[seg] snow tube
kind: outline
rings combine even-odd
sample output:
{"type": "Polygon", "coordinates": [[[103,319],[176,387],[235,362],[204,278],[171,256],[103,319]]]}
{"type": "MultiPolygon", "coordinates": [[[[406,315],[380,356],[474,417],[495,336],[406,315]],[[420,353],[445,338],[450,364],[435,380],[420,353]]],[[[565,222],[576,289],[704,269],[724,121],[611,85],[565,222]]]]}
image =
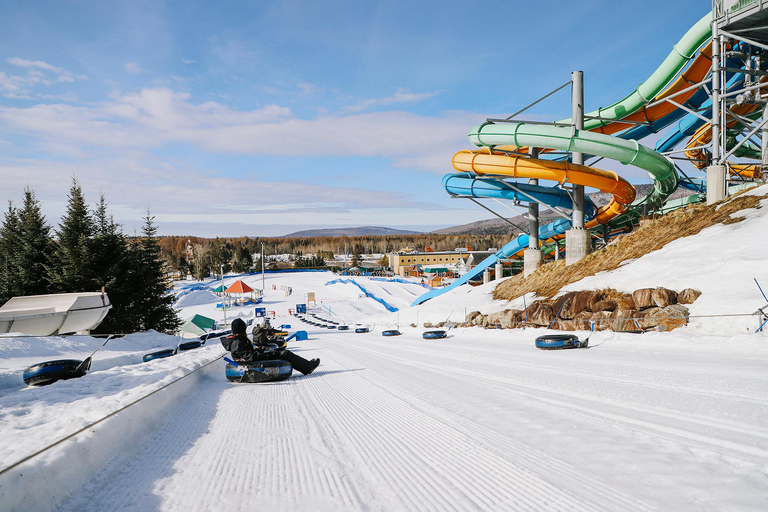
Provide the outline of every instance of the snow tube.
{"type": "Polygon", "coordinates": [[[225,375],[228,380],[233,382],[252,383],[281,381],[287,379],[292,375],[293,367],[288,361],[278,359],[232,364],[234,362],[227,359],[225,371],[225,375]]]}
{"type": "Polygon", "coordinates": [[[361,328],[356,328],[355,331],[357,333],[368,333],[369,331],[370,330],[366,327],[359,327],[361,328]]]}
{"type": "Polygon", "coordinates": [[[59,380],[63,380],[82,377],[89,370],[91,362],[90,357],[84,361],[70,359],[50,361],[27,367],[23,373],[23,380],[27,385],[38,386],[47,385],[59,380]]]}
{"type": "Polygon", "coordinates": [[[337,326],[335,325],[328,325],[327,328],[330,329],[337,329],[337,326]]]}
{"type": "Polygon", "coordinates": [[[384,330],[386,331],[382,331],[382,336],[397,336],[401,335],[401,332],[398,330],[384,330]]]}
{"type": "Polygon", "coordinates": [[[423,339],[440,339],[448,337],[446,331],[442,330],[437,330],[433,331],[427,331],[422,334],[423,339]]]}
{"type": "Polygon", "coordinates": [[[203,344],[199,341],[191,341],[189,342],[181,343],[178,347],[178,349],[183,351],[198,348],[203,344]]]}
{"type": "Polygon", "coordinates": [[[338,330],[349,330],[349,327],[345,325],[340,325],[339,327],[338,325],[338,330]]]}
{"type": "Polygon", "coordinates": [[[538,337],[535,341],[536,348],[547,350],[570,349],[586,347],[586,342],[581,342],[576,335],[570,334],[552,334],[538,337]]]}
{"type": "Polygon", "coordinates": [[[152,360],[157,359],[173,356],[174,354],[174,349],[166,349],[160,350],[155,352],[149,353],[143,356],[143,362],[147,362],[152,360]]]}

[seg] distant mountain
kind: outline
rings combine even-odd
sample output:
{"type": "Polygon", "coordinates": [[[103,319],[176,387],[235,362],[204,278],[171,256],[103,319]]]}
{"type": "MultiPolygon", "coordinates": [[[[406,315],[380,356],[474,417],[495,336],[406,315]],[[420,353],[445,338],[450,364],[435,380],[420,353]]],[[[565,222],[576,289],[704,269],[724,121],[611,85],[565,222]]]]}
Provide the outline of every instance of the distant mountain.
{"type": "MultiPolygon", "coordinates": [[[[482,235],[519,234],[521,230],[514,227],[499,218],[492,218],[461,225],[432,231],[433,234],[459,235],[463,234],[472,235],[482,235]]],[[[613,195],[609,193],[595,192],[588,195],[598,207],[605,205],[610,201],[613,195]]],[[[510,222],[522,228],[522,232],[527,232],[528,226],[527,215],[522,214],[517,216],[508,218],[510,222]]],[[[540,226],[549,223],[556,219],[558,215],[541,207],[540,226]]],[[[639,197],[646,196],[653,185],[635,185],[639,197]]],[[[673,199],[689,195],[692,193],[685,189],[679,189],[669,197],[673,199]]]]}
{"type": "Polygon", "coordinates": [[[366,226],[362,227],[334,228],[308,230],[300,231],[282,236],[286,238],[327,237],[350,236],[369,236],[392,235],[408,235],[419,234],[422,232],[395,229],[385,227],[366,226]]]}

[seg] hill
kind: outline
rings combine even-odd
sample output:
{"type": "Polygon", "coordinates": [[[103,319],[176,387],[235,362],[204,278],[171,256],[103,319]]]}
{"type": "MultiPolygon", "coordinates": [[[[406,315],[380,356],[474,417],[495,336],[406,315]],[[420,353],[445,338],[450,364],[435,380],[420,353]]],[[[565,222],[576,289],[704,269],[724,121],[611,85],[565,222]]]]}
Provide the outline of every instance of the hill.
{"type": "MultiPolygon", "coordinates": [[[[435,234],[456,235],[485,235],[518,234],[522,231],[527,232],[528,223],[527,214],[522,214],[506,219],[522,229],[515,229],[508,223],[498,218],[493,218],[438,230],[431,232],[435,234]]],[[[613,194],[598,192],[587,194],[598,207],[605,205],[611,200],[613,194]]],[[[551,210],[542,208],[540,215],[540,226],[553,221],[559,217],[551,210]]],[[[648,193],[652,185],[635,185],[638,195],[642,197],[648,193]]],[[[689,195],[692,193],[684,189],[678,189],[669,199],[673,199],[689,195]]]]}
{"type": "Polygon", "coordinates": [[[351,237],[356,236],[377,236],[400,235],[410,235],[421,234],[417,231],[401,230],[385,227],[367,226],[361,227],[333,228],[307,230],[299,231],[285,235],[281,238],[332,237],[347,236],[351,237]]]}

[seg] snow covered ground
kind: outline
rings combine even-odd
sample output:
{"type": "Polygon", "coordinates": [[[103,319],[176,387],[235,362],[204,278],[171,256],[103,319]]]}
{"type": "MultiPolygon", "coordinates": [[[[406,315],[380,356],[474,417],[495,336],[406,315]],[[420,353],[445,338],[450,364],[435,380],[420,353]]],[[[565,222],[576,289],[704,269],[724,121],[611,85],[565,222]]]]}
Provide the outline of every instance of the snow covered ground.
{"type": "MultiPolygon", "coordinates": [[[[765,304],[753,278],[768,288],[768,205],[745,213],[745,222],[713,227],[608,273],[571,285],[572,289],[611,287],[629,291],[642,286],[696,287],[705,293],[690,309],[695,317],[688,327],[667,333],[626,334],[594,333],[588,350],[538,351],[533,340],[546,330],[451,329],[446,340],[423,340],[411,323],[460,321],[469,310],[488,312],[518,305],[492,301],[493,283],[475,288],[464,287],[414,308],[407,307],[423,289],[420,284],[353,278],[371,295],[400,310],[392,313],[352,283],[330,283],[340,278],[330,273],[265,274],[264,308],[275,313],[275,323],[309,331],[309,340],[288,345],[305,358],[321,357],[322,363],[315,373],[272,384],[232,384],[224,379],[223,349],[217,340],[173,357],[142,363],[143,353],[176,345],[178,337],[145,332],[112,341],[97,355],[87,376],[39,388],[24,387],[20,374],[29,364],[65,357],[83,359],[102,343],[100,339],[0,336],[0,509],[5,510],[269,510],[432,511],[501,510],[765,510],[768,492],[768,334],[756,333],[757,317],[710,317],[720,313],[751,313],[765,304]],[[315,292],[318,314],[344,323],[371,325],[374,332],[363,334],[307,326],[288,313],[315,292]],[[381,337],[381,330],[397,326],[404,334],[398,338],[381,337]]],[[[224,314],[205,290],[179,298],[182,319],[198,313],[223,322],[224,314]]],[[[236,314],[253,319],[253,307],[225,311],[229,322],[236,314]]],[[[251,287],[262,288],[262,275],[242,277],[251,287]]]]}

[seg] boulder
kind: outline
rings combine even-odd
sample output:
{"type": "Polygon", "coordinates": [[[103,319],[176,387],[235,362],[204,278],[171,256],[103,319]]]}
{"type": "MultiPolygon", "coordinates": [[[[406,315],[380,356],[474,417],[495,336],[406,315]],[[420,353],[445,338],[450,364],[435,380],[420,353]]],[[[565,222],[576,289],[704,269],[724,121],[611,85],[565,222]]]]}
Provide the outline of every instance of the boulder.
{"type": "Polygon", "coordinates": [[[557,319],[553,325],[553,330],[564,331],[573,331],[577,330],[575,322],[573,320],[557,319]]]}
{"type": "Polygon", "coordinates": [[[418,326],[414,323],[412,323],[411,322],[410,327],[415,328],[418,326]]]}
{"type": "Polygon", "coordinates": [[[638,318],[638,310],[621,310],[613,312],[613,318],[612,329],[616,332],[624,332],[637,331],[639,328],[635,318],[638,318]]]}
{"type": "Polygon", "coordinates": [[[607,311],[600,311],[592,314],[590,319],[594,322],[596,331],[601,331],[608,330],[612,327],[613,321],[613,312],[607,311]]]}
{"type": "Polygon", "coordinates": [[[433,324],[430,322],[424,322],[423,325],[424,328],[429,328],[433,327],[433,324]]]}
{"type": "Polygon", "coordinates": [[[569,292],[558,298],[553,305],[553,310],[556,315],[559,310],[558,318],[565,319],[572,319],[578,314],[584,311],[592,311],[594,306],[602,299],[603,294],[597,291],[585,290],[587,291],[569,292]]]}
{"type": "Polygon", "coordinates": [[[478,315],[482,314],[478,311],[473,311],[468,314],[467,313],[466,321],[467,323],[474,324],[474,320],[478,315]]]}
{"type": "Polygon", "coordinates": [[[661,309],[656,330],[661,332],[670,331],[676,328],[684,326],[688,323],[689,311],[685,306],[678,304],[672,304],[661,309]]]}
{"type": "Polygon", "coordinates": [[[485,316],[481,314],[475,315],[471,322],[474,325],[478,326],[482,326],[484,321],[485,321],[485,316]]]}
{"type": "Polygon", "coordinates": [[[653,290],[652,295],[652,300],[654,304],[658,307],[665,307],[671,304],[676,304],[678,296],[677,292],[662,287],[658,287],[653,290]]]}
{"type": "Polygon", "coordinates": [[[595,314],[588,311],[582,311],[575,316],[572,321],[574,324],[576,330],[592,330],[593,316],[595,314]]]}
{"type": "Polygon", "coordinates": [[[595,303],[592,307],[592,311],[597,312],[606,311],[611,312],[617,309],[617,300],[605,299],[595,303]]]}
{"type": "Polygon", "coordinates": [[[653,328],[657,326],[659,322],[659,317],[662,313],[662,308],[656,307],[652,307],[639,312],[638,313],[638,323],[641,329],[646,330],[653,328]]]}
{"type": "Polygon", "coordinates": [[[630,310],[634,311],[638,309],[634,301],[631,297],[623,297],[616,300],[617,305],[615,311],[630,311],[630,310]]]}
{"type": "Polygon", "coordinates": [[[555,314],[560,319],[571,319],[576,314],[572,312],[571,304],[572,305],[574,297],[577,292],[569,292],[557,298],[552,306],[552,308],[555,314]]]}
{"type": "Polygon", "coordinates": [[[632,293],[632,299],[637,309],[640,310],[646,309],[654,306],[653,295],[654,289],[650,288],[644,288],[636,290],[632,293]]]}
{"type": "Polygon", "coordinates": [[[554,319],[554,314],[552,306],[545,301],[536,301],[529,306],[527,312],[529,323],[540,326],[549,326],[554,319]]]}
{"type": "Polygon", "coordinates": [[[692,304],[701,294],[701,292],[697,290],[689,288],[686,288],[679,293],[677,299],[678,304],[692,304]]]}

